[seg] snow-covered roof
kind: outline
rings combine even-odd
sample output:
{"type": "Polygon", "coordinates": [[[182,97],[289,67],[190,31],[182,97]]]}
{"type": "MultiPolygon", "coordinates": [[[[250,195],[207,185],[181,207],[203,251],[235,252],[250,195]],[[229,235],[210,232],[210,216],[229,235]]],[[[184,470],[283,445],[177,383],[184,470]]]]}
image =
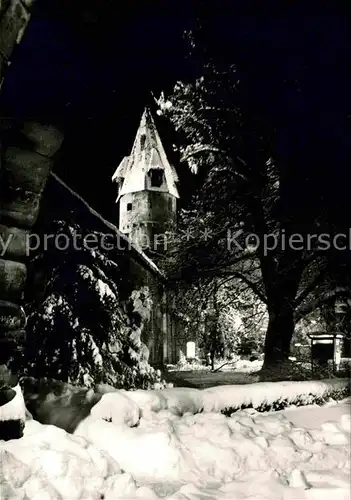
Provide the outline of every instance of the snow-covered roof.
{"type": "Polygon", "coordinates": [[[142,116],[130,156],[124,158],[116,170],[111,181],[123,181],[117,200],[125,194],[141,191],[147,189],[147,174],[150,169],[159,169],[164,171],[165,177],[165,186],[161,189],[169,193],[179,199],[179,196],[176,184],[179,180],[175,169],[169,162],[150,111],[146,108],[142,116]]]}
{"type": "Polygon", "coordinates": [[[112,177],[112,181],[117,181],[115,180],[123,179],[125,175],[126,168],[128,164],[128,157],[124,157],[119,165],[116,170],[113,176],[112,177]]]}
{"type": "Polygon", "coordinates": [[[344,336],[342,333],[338,332],[336,332],[316,331],[307,334],[308,337],[313,340],[314,339],[320,339],[318,340],[327,339],[334,339],[332,338],[340,339],[344,337],[344,336]]]}

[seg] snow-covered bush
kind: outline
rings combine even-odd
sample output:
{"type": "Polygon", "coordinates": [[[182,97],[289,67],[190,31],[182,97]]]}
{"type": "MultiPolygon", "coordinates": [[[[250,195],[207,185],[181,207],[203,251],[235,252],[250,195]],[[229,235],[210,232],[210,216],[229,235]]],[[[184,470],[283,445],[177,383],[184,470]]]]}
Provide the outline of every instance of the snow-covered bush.
{"type": "Polygon", "coordinates": [[[168,368],[169,371],[205,371],[203,370],[209,371],[211,370],[211,366],[203,364],[201,360],[195,359],[193,358],[189,359],[185,357],[184,359],[180,359],[176,365],[173,365],[168,368]]]}
{"type": "MultiPolygon", "coordinates": [[[[296,406],[317,405],[322,406],[327,403],[342,400],[350,395],[350,388],[344,388],[342,389],[331,389],[322,395],[318,395],[311,393],[299,395],[293,398],[285,397],[281,397],[273,401],[265,401],[253,408],[259,412],[263,412],[280,411],[292,406],[296,406]]],[[[248,409],[254,407],[251,403],[248,404],[244,403],[239,407],[234,406],[225,408],[222,413],[228,416],[240,410],[248,409]]]]}
{"type": "Polygon", "coordinates": [[[294,381],[255,383],[249,385],[227,386],[221,386],[205,389],[203,392],[217,398],[215,405],[211,407],[211,411],[220,411],[226,415],[230,415],[238,411],[252,408],[257,411],[261,412],[278,411],[292,406],[323,405],[330,402],[342,400],[350,395],[350,381],[347,379],[331,379],[294,382],[294,381]]]}
{"type": "Polygon", "coordinates": [[[86,246],[77,249],[73,242],[84,235],[81,227],[61,221],[55,224],[54,233],[72,238],[72,244],[67,250],[58,249],[53,245],[36,255],[32,269],[45,269],[45,276],[41,282],[44,292],[27,304],[28,315],[27,341],[21,358],[14,361],[24,374],[36,378],[47,377],[90,387],[95,384],[104,383],[120,388],[150,388],[155,383],[161,383],[160,376],[148,363],[148,350],[142,341],[143,328],[150,316],[152,301],[148,288],[144,287],[131,291],[129,298],[122,300],[119,292],[121,280],[128,281],[122,265],[118,266],[118,257],[112,260],[107,251],[100,249],[91,250],[86,246]]]}

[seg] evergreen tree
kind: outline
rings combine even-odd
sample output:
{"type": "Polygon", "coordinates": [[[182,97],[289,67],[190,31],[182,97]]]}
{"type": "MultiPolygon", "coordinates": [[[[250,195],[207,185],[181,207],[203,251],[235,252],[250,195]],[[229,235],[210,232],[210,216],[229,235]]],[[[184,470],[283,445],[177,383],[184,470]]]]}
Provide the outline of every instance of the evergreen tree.
{"type": "Polygon", "coordinates": [[[149,387],[157,378],[156,372],[148,363],[148,351],[141,338],[145,323],[149,320],[152,302],[147,286],[132,292],[127,300],[121,300],[119,291],[122,280],[127,281],[122,268],[118,263],[118,259],[112,260],[106,251],[83,245],[79,248],[73,243],[80,237],[84,239],[86,235],[81,227],[63,221],[54,223],[51,234],[59,234],[62,239],[70,242],[67,249],[61,251],[53,244],[35,256],[31,266],[31,273],[34,277],[37,269],[41,269],[40,284],[41,293],[27,304],[28,315],[27,340],[20,362],[22,371],[28,376],[47,377],[87,386],[102,383],[124,388],[149,387]]]}
{"type": "Polygon", "coordinates": [[[174,279],[190,283],[204,279],[227,278],[245,283],[267,307],[269,320],[265,340],[265,369],[273,370],[288,361],[291,341],[297,321],[334,295],[350,292],[350,284],[343,278],[343,286],[339,287],[340,271],[331,287],[328,278],[341,267],[330,266],[329,253],[308,241],[305,237],[318,229],[319,223],[324,221],[322,212],[318,218],[314,212],[301,212],[298,200],[291,204],[290,192],[299,188],[292,184],[291,176],[274,159],[275,154],[268,127],[246,110],[244,93],[234,66],[220,61],[208,61],[200,67],[202,73],[189,82],[178,82],[168,100],[164,95],[159,101],[160,112],[170,119],[177,133],[177,140],[181,161],[188,164],[192,170],[205,172],[205,182],[184,218],[183,237],[178,235],[167,266],[174,279]],[[289,243],[296,233],[300,238],[300,245],[289,243]]]}

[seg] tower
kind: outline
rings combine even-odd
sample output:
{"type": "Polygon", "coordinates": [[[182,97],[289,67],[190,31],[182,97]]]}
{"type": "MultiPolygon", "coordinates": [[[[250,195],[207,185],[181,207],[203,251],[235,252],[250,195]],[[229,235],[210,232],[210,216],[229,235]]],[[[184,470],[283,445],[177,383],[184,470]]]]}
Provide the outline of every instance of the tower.
{"type": "Polygon", "coordinates": [[[165,247],[164,235],[166,231],[171,231],[176,221],[177,203],[179,196],[176,184],[178,180],[177,173],[168,160],[150,111],[147,107],[143,113],[133,146],[131,154],[123,159],[111,179],[118,184],[118,195],[116,201],[119,205],[119,230],[129,236],[132,241],[146,250],[153,250],[159,252],[165,247]]]}

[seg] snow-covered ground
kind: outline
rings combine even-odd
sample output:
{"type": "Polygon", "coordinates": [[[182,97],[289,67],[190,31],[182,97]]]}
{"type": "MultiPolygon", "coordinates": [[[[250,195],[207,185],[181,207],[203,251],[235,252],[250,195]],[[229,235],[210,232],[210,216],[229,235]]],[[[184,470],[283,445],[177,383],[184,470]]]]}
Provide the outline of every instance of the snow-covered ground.
{"type": "Polygon", "coordinates": [[[1,499],[38,500],[51,499],[149,499],[166,498],[170,500],[324,500],[350,500],[350,398],[321,407],[313,405],[269,413],[259,413],[253,409],[238,411],[229,418],[218,412],[222,408],[249,401],[256,405],[283,395],[293,401],[296,396],[310,392],[323,394],[331,386],[337,389],[345,385],[345,381],[291,382],[214,388],[203,391],[191,389],[167,389],[163,391],[136,391],[129,393],[121,391],[105,394],[93,408],[90,416],[81,422],[73,435],[52,425],[43,425],[33,420],[27,421],[23,439],[0,443],[1,499]]]}
{"type": "MultiPolygon", "coordinates": [[[[261,358],[254,361],[247,360],[249,359],[244,359],[239,356],[233,356],[233,360],[226,362],[221,361],[216,361],[214,366],[215,370],[219,370],[223,372],[232,372],[249,373],[257,371],[261,369],[263,364],[263,356],[259,356],[261,358]]],[[[184,371],[203,371],[201,372],[211,371],[211,366],[206,366],[200,362],[187,362],[186,359],[184,361],[179,363],[176,365],[167,365],[167,371],[171,372],[175,371],[179,372],[184,371]]]]}
{"type": "Polygon", "coordinates": [[[262,359],[251,361],[242,358],[238,357],[227,363],[219,362],[215,363],[215,369],[213,372],[210,366],[206,366],[200,363],[188,363],[184,362],[177,365],[168,365],[165,377],[167,381],[172,382],[175,386],[182,387],[182,386],[195,387],[201,389],[221,385],[226,385],[249,384],[258,381],[260,377],[256,374],[262,367],[263,363],[262,359]]]}

